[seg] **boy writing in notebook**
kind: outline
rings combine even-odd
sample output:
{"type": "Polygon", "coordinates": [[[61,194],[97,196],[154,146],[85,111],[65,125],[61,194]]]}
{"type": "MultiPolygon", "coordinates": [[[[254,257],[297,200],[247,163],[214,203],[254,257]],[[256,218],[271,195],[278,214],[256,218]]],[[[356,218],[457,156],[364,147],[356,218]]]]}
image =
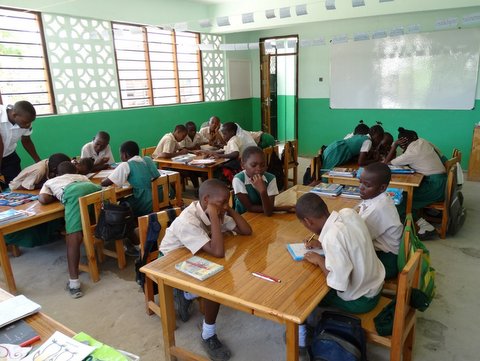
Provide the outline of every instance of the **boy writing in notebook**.
{"type": "Polygon", "coordinates": [[[108,168],[110,163],[111,164],[115,162],[109,143],[110,141],[110,136],[107,132],[103,131],[99,131],[94,138],[93,141],[86,144],[82,147],[81,152],[81,158],[93,158],[94,164],[93,171],[99,171],[108,168]]]}
{"type": "Polygon", "coordinates": [[[180,149],[179,143],[183,141],[187,135],[187,130],[185,126],[180,124],[181,125],[177,125],[172,133],[168,133],[163,136],[159,142],[156,148],[152,154],[152,158],[159,158],[157,157],[166,158],[171,158],[178,155],[187,154],[189,149],[180,149]]]}
{"type": "Polygon", "coordinates": [[[398,272],[397,262],[397,258],[403,230],[403,227],[397,210],[392,199],[385,193],[391,178],[391,172],[388,166],[380,162],[367,165],[360,177],[360,195],[363,200],[359,209],[359,214],[365,222],[370,233],[376,253],[385,268],[386,273],[385,278],[388,279],[396,277],[398,272]]]}
{"type": "MultiPolygon", "coordinates": [[[[224,183],[216,179],[209,179],[202,183],[199,190],[199,201],[194,201],[178,216],[167,230],[159,248],[162,256],[178,248],[186,247],[194,254],[201,250],[216,257],[221,258],[225,256],[223,233],[229,231],[244,235],[250,235],[252,231],[250,226],[241,215],[228,206],[229,196],[229,190],[224,183]]],[[[219,310],[219,304],[215,302],[205,299],[205,316],[202,327],[201,338],[202,346],[212,360],[228,360],[231,355],[230,349],[219,341],[216,334],[216,320],[219,310]]],[[[185,322],[190,318],[189,309],[192,301],[196,296],[180,290],[175,289],[174,294],[175,303],[179,316],[185,322]]]]}
{"type": "Polygon", "coordinates": [[[63,161],[58,167],[58,176],[54,178],[47,180],[40,191],[38,201],[43,204],[48,204],[58,200],[64,204],[65,210],[66,239],[67,249],[67,260],[69,275],[69,280],[65,288],[73,298],[78,298],[83,296],[79,279],[80,244],[83,240],[82,226],[78,198],[97,191],[101,190],[101,187],[92,183],[86,176],[78,174],[75,165],[69,161],[63,161]]]}

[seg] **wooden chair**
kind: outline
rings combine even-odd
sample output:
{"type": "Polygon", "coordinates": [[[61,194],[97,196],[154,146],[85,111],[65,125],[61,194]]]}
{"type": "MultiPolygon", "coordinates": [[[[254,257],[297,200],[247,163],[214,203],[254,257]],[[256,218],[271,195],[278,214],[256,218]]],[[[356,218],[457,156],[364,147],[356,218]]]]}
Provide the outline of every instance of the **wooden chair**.
{"type": "Polygon", "coordinates": [[[169,192],[169,187],[170,185],[167,177],[159,177],[151,182],[152,196],[152,206],[153,212],[158,212],[162,208],[168,207],[170,205],[169,192]],[[160,203],[159,196],[159,186],[162,186],[162,200],[160,203]]]}
{"type": "Polygon", "coordinates": [[[278,147],[276,144],[275,146],[271,146],[263,149],[264,154],[266,163],[265,164],[268,169],[268,165],[269,167],[271,157],[274,152],[278,155],[278,147]]]}
{"type": "Polygon", "coordinates": [[[156,146],[154,146],[150,147],[142,148],[141,152],[142,156],[151,156],[155,150],[156,148],[156,146]]]}
{"type": "Polygon", "coordinates": [[[462,157],[462,153],[458,148],[454,148],[452,154],[452,158],[457,158],[459,163],[461,163],[462,157]]]}
{"type": "Polygon", "coordinates": [[[115,251],[104,249],[103,245],[103,241],[94,237],[94,232],[100,213],[103,200],[107,200],[113,203],[116,202],[115,187],[111,187],[79,198],[80,211],[83,233],[83,241],[86,251],[88,265],[81,264],[80,269],[89,273],[92,281],[96,282],[100,279],[95,250],[96,248],[99,260],[102,263],[106,255],[117,259],[119,269],[126,268],[126,261],[124,249],[123,239],[115,240],[115,251]],[[91,215],[89,211],[90,208],[94,208],[91,215]]]}
{"type": "Polygon", "coordinates": [[[285,189],[288,189],[288,182],[293,180],[293,185],[297,185],[298,152],[298,140],[294,139],[296,140],[286,141],[283,153],[284,155],[283,159],[285,178],[284,185],[285,183],[285,189]],[[289,178],[289,170],[293,168],[293,178],[289,178]]]}
{"type": "Polygon", "coordinates": [[[322,157],[324,148],[321,148],[318,152],[317,156],[313,157],[311,161],[310,167],[310,171],[311,179],[314,180],[318,180],[318,182],[321,178],[322,161],[322,157]]]}
{"type": "Polygon", "coordinates": [[[374,319],[382,310],[387,305],[391,302],[391,298],[382,297],[376,307],[368,313],[355,315],[361,319],[362,327],[365,330],[367,341],[381,345],[390,348],[390,361],[408,361],[412,360],[412,354],[415,335],[416,317],[416,309],[410,306],[411,288],[418,288],[420,276],[422,250],[417,250],[407,263],[398,278],[398,287],[396,297],[396,303],[393,324],[393,332],[391,336],[379,336],[375,328],[374,319]]]}
{"type": "MultiPolygon", "coordinates": [[[[145,299],[146,313],[149,315],[156,314],[160,317],[161,313],[159,305],[155,303],[154,296],[154,281],[146,276],[145,277],[144,291],[145,299]]],[[[138,224],[140,243],[140,250],[142,257],[144,253],[148,228],[149,216],[147,215],[138,218],[138,224]]],[[[161,226],[161,228],[157,242],[159,245],[163,238],[168,227],[170,219],[167,211],[157,212],[158,220],[161,226]]],[[[148,255],[147,262],[148,263],[158,258],[158,246],[157,250],[152,252],[148,255]]],[[[168,211],[170,212],[174,212],[176,218],[181,212],[181,208],[175,207],[168,211]]]]}

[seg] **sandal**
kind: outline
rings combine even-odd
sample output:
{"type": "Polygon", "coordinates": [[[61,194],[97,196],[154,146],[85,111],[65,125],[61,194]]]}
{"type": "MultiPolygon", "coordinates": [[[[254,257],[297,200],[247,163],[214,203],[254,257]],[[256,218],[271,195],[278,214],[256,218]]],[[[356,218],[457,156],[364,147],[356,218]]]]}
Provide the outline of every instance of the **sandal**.
{"type": "Polygon", "coordinates": [[[69,283],[70,282],[67,282],[65,290],[69,292],[70,295],[73,299],[77,299],[83,296],[83,292],[82,292],[80,287],[76,288],[70,288],[69,283]]]}

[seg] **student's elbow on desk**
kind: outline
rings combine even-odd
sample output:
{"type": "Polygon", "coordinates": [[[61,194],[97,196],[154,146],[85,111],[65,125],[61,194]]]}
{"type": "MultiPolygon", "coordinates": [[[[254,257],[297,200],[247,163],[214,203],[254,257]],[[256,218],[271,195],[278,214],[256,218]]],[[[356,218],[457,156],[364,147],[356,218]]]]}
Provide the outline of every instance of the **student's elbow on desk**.
{"type": "Polygon", "coordinates": [[[44,193],[40,193],[38,196],[38,201],[42,204],[47,204],[52,203],[55,199],[54,197],[48,194],[44,193]]]}

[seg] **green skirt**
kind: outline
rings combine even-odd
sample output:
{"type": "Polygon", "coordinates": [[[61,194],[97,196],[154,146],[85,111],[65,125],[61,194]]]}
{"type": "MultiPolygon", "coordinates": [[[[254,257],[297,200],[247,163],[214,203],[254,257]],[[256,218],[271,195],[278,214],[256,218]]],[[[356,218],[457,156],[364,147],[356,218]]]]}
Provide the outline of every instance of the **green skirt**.
{"type": "Polygon", "coordinates": [[[65,207],[65,213],[66,233],[69,234],[76,232],[82,231],[82,225],[81,220],[79,203],[78,199],[83,196],[102,190],[101,186],[95,184],[91,182],[75,182],[70,184],[65,188],[63,197],[62,201],[65,207]]]}

